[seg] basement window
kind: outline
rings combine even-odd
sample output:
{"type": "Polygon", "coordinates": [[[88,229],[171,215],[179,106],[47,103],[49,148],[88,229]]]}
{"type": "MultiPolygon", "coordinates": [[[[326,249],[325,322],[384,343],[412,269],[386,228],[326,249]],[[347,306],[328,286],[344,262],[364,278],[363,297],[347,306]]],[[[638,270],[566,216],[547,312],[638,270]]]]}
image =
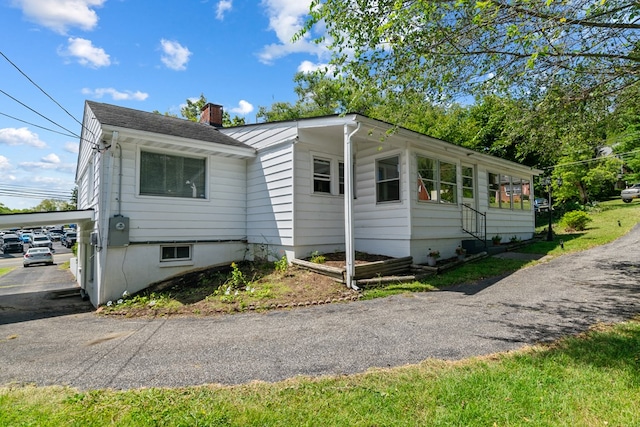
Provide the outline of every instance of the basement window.
{"type": "Polygon", "coordinates": [[[191,260],[191,245],[175,245],[171,246],[161,246],[161,262],[174,261],[178,261],[191,260]]]}

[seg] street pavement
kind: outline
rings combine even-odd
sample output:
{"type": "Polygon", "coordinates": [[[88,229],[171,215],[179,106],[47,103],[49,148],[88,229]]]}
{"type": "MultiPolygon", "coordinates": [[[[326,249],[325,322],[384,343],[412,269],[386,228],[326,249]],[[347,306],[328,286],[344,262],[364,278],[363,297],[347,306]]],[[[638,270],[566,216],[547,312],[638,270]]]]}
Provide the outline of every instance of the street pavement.
{"type": "Polygon", "coordinates": [[[79,311],[70,309],[31,320],[12,317],[0,296],[0,384],[69,385],[80,389],[162,387],[177,387],[212,383],[239,384],[257,380],[273,382],[296,376],[313,376],[359,373],[375,367],[391,367],[416,363],[431,358],[451,360],[512,350],[584,331],[594,324],[624,321],[640,312],[640,255],[638,251],[640,227],[636,226],[630,233],[613,243],[586,251],[555,258],[506,276],[438,291],[397,296],[381,299],[258,313],[254,312],[205,318],[153,319],[121,319],[101,317],[75,299],[68,302],[79,311]]]}

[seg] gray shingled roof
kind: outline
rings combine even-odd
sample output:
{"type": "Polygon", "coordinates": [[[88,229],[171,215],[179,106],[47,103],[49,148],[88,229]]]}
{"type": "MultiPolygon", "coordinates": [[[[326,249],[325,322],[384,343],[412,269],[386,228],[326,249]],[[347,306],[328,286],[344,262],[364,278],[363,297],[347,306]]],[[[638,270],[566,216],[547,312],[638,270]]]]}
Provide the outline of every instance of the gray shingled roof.
{"type": "Polygon", "coordinates": [[[248,148],[252,147],[222,133],[216,128],[210,125],[148,112],[102,103],[86,101],[87,106],[91,109],[98,120],[101,124],[179,137],[237,147],[248,148]]]}

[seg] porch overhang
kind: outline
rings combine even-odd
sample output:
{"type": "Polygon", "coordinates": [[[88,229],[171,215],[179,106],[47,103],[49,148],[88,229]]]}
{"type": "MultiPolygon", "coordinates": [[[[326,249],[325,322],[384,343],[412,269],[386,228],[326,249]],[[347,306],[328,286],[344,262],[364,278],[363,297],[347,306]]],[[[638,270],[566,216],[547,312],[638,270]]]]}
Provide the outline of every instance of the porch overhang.
{"type": "Polygon", "coordinates": [[[50,212],[39,212],[8,214],[0,214],[0,228],[5,229],[17,227],[34,226],[42,226],[60,224],[68,224],[79,223],[89,221],[93,221],[95,217],[95,213],[93,209],[87,210],[58,211],[50,212]]]}

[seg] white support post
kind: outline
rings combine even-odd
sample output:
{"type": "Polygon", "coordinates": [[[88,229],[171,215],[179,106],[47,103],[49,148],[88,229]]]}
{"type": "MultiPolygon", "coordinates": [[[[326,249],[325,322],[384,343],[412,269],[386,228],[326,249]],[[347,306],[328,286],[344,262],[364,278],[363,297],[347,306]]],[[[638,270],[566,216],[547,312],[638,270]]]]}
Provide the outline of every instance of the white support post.
{"type": "Polygon", "coordinates": [[[353,151],[351,142],[351,138],[360,128],[360,123],[358,123],[356,129],[351,133],[349,133],[349,127],[346,123],[344,126],[344,205],[345,245],[346,265],[346,286],[349,288],[358,289],[353,282],[353,278],[355,275],[355,254],[353,212],[353,207],[354,185],[353,178],[354,174],[353,159],[353,151]]]}

